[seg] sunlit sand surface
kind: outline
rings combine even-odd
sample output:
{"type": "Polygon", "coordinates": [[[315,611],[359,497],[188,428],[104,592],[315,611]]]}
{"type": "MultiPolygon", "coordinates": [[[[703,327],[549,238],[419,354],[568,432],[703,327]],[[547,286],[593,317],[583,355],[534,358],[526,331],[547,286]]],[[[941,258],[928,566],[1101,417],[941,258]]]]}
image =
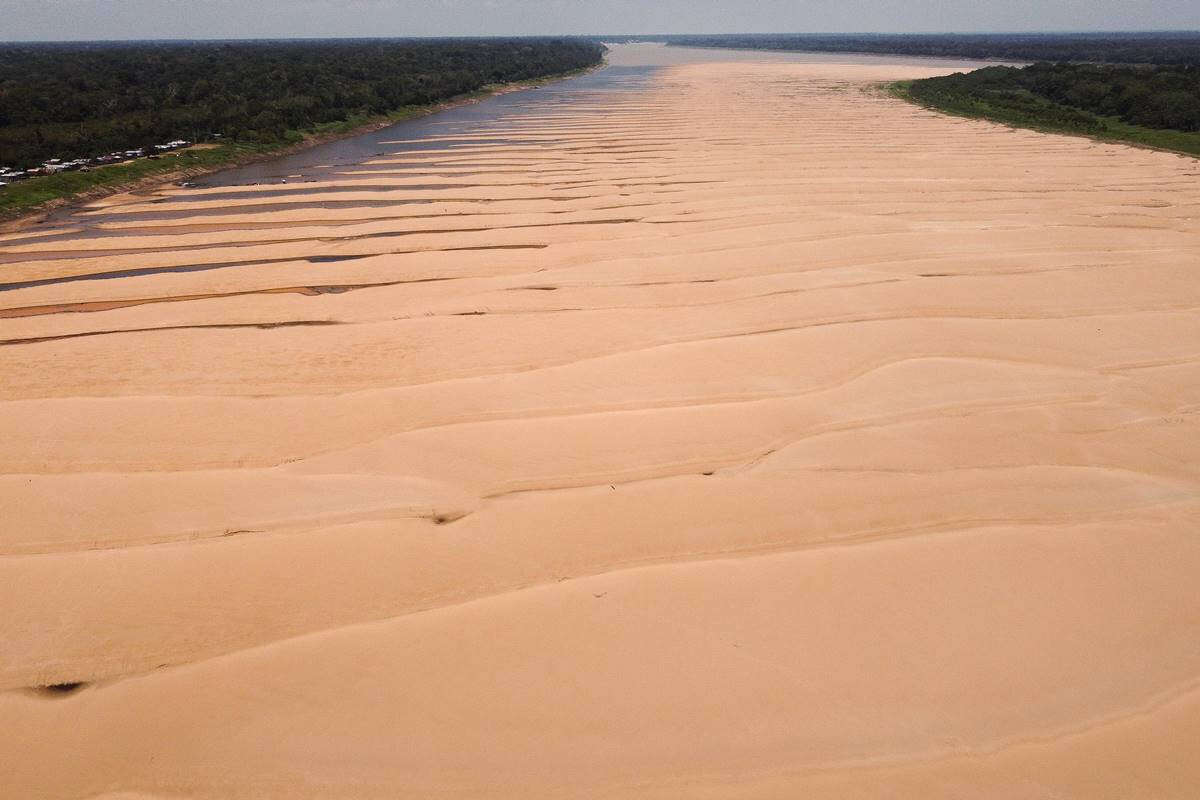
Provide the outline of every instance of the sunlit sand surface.
{"type": "Polygon", "coordinates": [[[0,796],[19,798],[997,798],[1192,798],[1200,789],[1200,166],[1190,158],[940,116],[888,97],[875,84],[954,68],[863,59],[856,63],[710,54],[581,90],[549,89],[473,128],[286,183],[161,190],[109,199],[0,241],[0,796]]]}

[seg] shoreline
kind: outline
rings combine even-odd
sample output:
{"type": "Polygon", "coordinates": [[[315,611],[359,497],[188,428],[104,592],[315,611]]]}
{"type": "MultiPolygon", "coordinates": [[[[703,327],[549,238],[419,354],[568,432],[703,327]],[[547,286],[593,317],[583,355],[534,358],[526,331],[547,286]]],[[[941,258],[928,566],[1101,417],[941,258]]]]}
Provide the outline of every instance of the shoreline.
{"type": "MultiPolygon", "coordinates": [[[[962,119],[980,120],[1018,130],[1025,130],[1046,134],[1068,136],[1086,139],[1099,143],[1120,144],[1141,149],[1166,153],[1200,160],[1200,153],[1146,142],[1123,134],[1121,130],[1110,130],[1104,133],[1090,133],[1070,128],[1032,122],[1023,123],[982,111],[975,113],[934,104],[916,97],[910,92],[911,80],[878,84],[877,88],[886,95],[934,112],[962,119]]],[[[1127,129],[1129,134],[1140,134],[1153,135],[1155,130],[1117,121],[1121,128],[1127,129]]],[[[1110,125],[1115,123],[1106,120],[1110,125]]]]}
{"type": "MultiPolygon", "coordinates": [[[[240,155],[236,154],[218,164],[188,166],[98,186],[47,201],[15,212],[0,212],[0,233],[15,233],[50,221],[59,214],[72,212],[88,202],[121,194],[134,193],[192,178],[216,174],[221,172],[292,155],[320,145],[357,136],[513,92],[534,89],[564,80],[590,74],[609,65],[605,57],[600,63],[586,68],[548,75],[529,80],[487,85],[476,91],[452,97],[434,104],[401,109],[386,115],[372,117],[344,130],[315,131],[305,134],[302,140],[267,150],[250,151],[240,155]]],[[[348,121],[329,124],[333,128],[348,121]]],[[[126,163],[138,164],[145,158],[126,163]]]]}

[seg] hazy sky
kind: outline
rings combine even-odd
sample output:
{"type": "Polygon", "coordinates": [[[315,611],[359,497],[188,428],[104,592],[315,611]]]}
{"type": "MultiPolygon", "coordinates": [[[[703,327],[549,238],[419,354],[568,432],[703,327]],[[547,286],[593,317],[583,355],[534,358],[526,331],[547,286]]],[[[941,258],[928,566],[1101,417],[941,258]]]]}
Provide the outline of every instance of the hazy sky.
{"type": "Polygon", "coordinates": [[[0,0],[0,40],[47,39],[484,35],[588,33],[803,32],[877,31],[882,32],[1200,29],[1200,0],[340,0],[0,0]]]}

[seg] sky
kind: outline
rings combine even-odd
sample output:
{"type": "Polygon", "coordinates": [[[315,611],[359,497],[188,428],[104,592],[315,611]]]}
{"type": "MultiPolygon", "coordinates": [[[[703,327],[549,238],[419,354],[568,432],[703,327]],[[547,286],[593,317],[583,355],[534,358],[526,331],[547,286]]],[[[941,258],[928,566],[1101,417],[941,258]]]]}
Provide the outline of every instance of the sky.
{"type": "Polygon", "coordinates": [[[79,40],[100,39],[478,35],[708,33],[733,32],[979,32],[1200,29],[1200,0],[0,0],[0,40],[79,40]]]}

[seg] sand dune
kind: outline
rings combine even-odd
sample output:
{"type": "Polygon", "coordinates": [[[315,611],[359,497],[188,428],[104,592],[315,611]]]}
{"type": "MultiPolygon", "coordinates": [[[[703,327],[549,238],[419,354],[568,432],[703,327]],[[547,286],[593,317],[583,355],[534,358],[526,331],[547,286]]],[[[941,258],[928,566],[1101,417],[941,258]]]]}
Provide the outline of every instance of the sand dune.
{"type": "Polygon", "coordinates": [[[322,167],[297,182],[179,189],[110,198],[0,240],[0,719],[0,795],[25,798],[504,797],[707,798],[1192,798],[1200,785],[1200,592],[1200,280],[1200,170],[1190,158],[943,117],[887,97],[875,84],[952,67],[708,54],[646,75],[543,89],[488,122],[391,148],[365,163],[322,167]]]}

